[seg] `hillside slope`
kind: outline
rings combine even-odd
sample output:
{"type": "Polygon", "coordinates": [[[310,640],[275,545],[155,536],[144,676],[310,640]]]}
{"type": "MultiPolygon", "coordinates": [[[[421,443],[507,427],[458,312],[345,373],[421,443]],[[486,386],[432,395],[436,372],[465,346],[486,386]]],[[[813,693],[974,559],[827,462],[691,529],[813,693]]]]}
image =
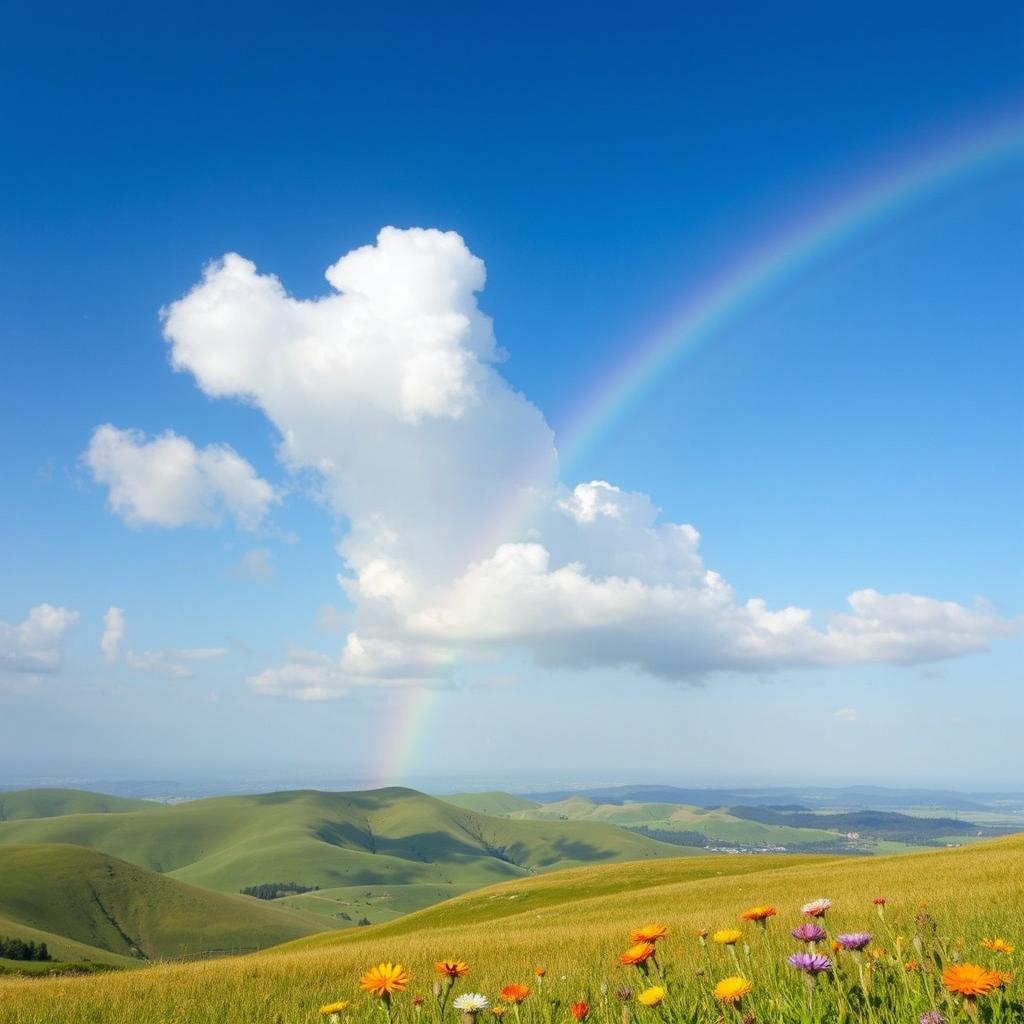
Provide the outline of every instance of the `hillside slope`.
{"type": "MultiPolygon", "coordinates": [[[[804,985],[794,971],[778,971],[778,957],[793,948],[787,930],[799,921],[801,903],[826,894],[835,901],[827,920],[835,931],[867,929],[895,952],[883,968],[895,979],[903,978],[901,954],[919,929],[923,902],[939,936],[953,937],[965,956],[991,962],[979,939],[985,935],[1017,936],[1024,932],[1018,877],[1024,858],[1024,835],[963,848],[894,857],[846,858],[746,856],[693,858],[598,866],[507,882],[381,926],[315,936],[243,959],[161,967],[79,980],[62,988],[57,981],[0,981],[0,1024],[49,1024],[54,995],[63,998],[64,1019],[99,1024],[162,1024],[171,1019],[207,1024],[239,1019],[315,1022],[320,1004],[339,999],[352,1000],[352,1021],[381,1020],[379,1004],[358,990],[357,978],[369,965],[395,959],[410,968],[413,982],[396,1002],[395,1020],[404,1024],[420,1019],[410,1007],[410,996],[430,993],[436,959],[456,956],[470,962],[470,979],[459,985],[494,996],[508,981],[527,981],[535,988],[527,1019],[542,1020],[540,1007],[559,1005],[557,1020],[566,1020],[568,1003],[581,997],[599,1007],[605,987],[645,985],[644,975],[615,965],[615,957],[625,946],[629,929],[649,921],[665,921],[670,934],[660,947],[686,1011],[673,1019],[715,1020],[720,1012],[708,995],[715,979],[736,971],[730,958],[719,946],[701,947],[693,933],[702,928],[741,927],[753,952],[743,968],[754,978],[753,1008],[757,1021],[805,1021],[804,985]],[[764,932],[737,919],[745,907],[762,903],[776,904],[779,913],[764,932]],[[779,1015],[771,987],[781,985],[789,1012],[779,1015]],[[885,923],[878,919],[872,896],[887,897],[885,923]],[[533,978],[537,964],[548,968],[542,991],[533,978]]],[[[932,1004],[927,987],[897,985],[897,1001],[871,1019],[897,1024],[917,1019],[932,1004]]],[[[999,1022],[1020,1021],[1023,1004],[1007,1002],[999,1022]]],[[[857,987],[855,968],[847,979],[848,989],[857,987]]],[[[657,1014],[641,1012],[635,1019],[658,1020],[657,1014]]]]}
{"type": "Polygon", "coordinates": [[[481,815],[408,789],[392,788],[366,792],[342,793],[295,791],[252,796],[205,799],[152,811],[74,816],[0,823],[0,843],[68,843],[91,848],[181,880],[227,893],[266,882],[287,881],[326,888],[360,885],[443,885],[455,892],[537,872],[581,864],[680,856],[678,848],[601,823],[513,821],[481,815]]]}
{"type": "Polygon", "coordinates": [[[14,846],[0,847],[0,935],[34,938],[29,930],[46,934],[53,955],[75,959],[90,958],[88,950],[63,949],[62,939],[124,957],[172,957],[204,949],[264,947],[314,932],[322,927],[317,918],[243,897],[209,892],[82,847],[58,845],[14,846]]]}
{"type": "Polygon", "coordinates": [[[163,805],[154,802],[70,789],[39,788],[27,790],[0,791],[0,822],[18,820],[47,818],[75,814],[118,813],[133,811],[160,810],[163,805]]]}

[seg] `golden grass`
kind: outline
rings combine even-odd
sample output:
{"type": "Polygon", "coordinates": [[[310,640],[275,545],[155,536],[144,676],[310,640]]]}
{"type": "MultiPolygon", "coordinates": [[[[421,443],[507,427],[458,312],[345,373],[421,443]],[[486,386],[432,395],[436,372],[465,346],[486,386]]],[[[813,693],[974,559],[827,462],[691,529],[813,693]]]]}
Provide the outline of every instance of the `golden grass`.
{"type": "MultiPolygon", "coordinates": [[[[379,927],[307,938],[256,956],[74,979],[0,980],[1,1024],[219,1024],[231,1021],[308,1024],[318,1020],[320,1004],[351,998],[350,1020],[384,1020],[379,1005],[357,989],[357,976],[373,963],[398,960],[412,970],[412,984],[394,1003],[395,1020],[413,1021],[410,996],[425,995],[424,1024],[434,1019],[434,961],[452,956],[469,961],[472,972],[455,989],[484,992],[494,999],[500,986],[516,981],[535,985],[533,970],[540,964],[548,969],[541,994],[535,991],[523,1006],[523,1019],[568,1021],[568,1004],[582,998],[594,1005],[592,1020],[621,1021],[621,1007],[602,995],[602,985],[639,984],[638,971],[614,966],[632,928],[656,919],[669,925],[669,938],[658,947],[676,1002],[653,1012],[631,1003],[635,1021],[716,1021],[718,1012],[709,994],[716,981],[741,969],[756,986],[747,1001],[759,1024],[840,1019],[821,1001],[811,1017],[797,973],[778,965],[797,948],[787,933],[799,920],[799,905],[822,895],[835,901],[828,922],[833,931],[870,930],[889,952],[889,982],[879,972],[878,989],[890,1002],[850,1021],[915,1024],[931,998],[924,981],[935,987],[936,976],[892,974],[904,956],[913,958],[914,917],[926,906],[944,938],[944,955],[1013,970],[1013,959],[983,949],[980,938],[997,933],[1024,948],[1024,907],[1020,900],[1024,836],[964,848],[895,857],[858,859],[707,857],[572,870],[495,886],[379,927]],[[694,935],[699,928],[742,927],[752,956],[735,964],[724,950],[703,950],[694,935]],[[753,904],[775,904],[780,910],[766,932],[738,918],[753,904]],[[871,901],[878,894],[888,898],[885,926],[878,918],[871,901]]],[[[1024,1020],[1014,986],[985,1007],[1000,1022],[1024,1020]]],[[[965,1019],[955,1005],[947,1005],[950,1020],[965,1019]]],[[[445,1019],[459,1020],[450,1008],[445,1019]]]]}

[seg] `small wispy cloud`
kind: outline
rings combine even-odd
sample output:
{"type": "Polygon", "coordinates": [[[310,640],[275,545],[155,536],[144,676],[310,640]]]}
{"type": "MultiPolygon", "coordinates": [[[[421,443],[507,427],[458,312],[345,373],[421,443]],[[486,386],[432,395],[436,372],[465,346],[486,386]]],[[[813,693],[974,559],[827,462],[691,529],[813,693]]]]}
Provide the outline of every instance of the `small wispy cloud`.
{"type": "Polygon", "coordinates": [[[837,709],[833,713],[833,718],[851,724],[855,724],[861,721],[862,717],[861,713],[858,709],[850,707],[845,707],[837,709]]]}

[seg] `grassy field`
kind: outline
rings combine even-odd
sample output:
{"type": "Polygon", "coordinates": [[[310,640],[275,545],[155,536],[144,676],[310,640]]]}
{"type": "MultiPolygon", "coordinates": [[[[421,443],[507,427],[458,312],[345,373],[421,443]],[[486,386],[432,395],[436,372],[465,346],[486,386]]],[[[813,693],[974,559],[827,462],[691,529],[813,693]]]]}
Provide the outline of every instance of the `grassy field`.
{"type": "Polygon", "coordinates": [[[152,802],[78,790],[40,788],[18,791],[0,791],[0,822],[18,820],[46,818],[75,814],[118,813],[133,811],[158,810],[162,806],[152,802]]]}
{"type": "MultiPolygon", "coordinates": [[[[161,967],[81,979],[0,979],[1,1024],[225,1024],[230,1021],[309,1024],[320,1019],[319,1006],[334,1000],[351,1001],[339,1020],[386,1021],[382,1005],[358,989],[358,976],[374,963],[400,960],[413,974],[408,987],[392,999],[391,1015],[396,1024],[441,1020],[432,992],[435,960],[457,957],[470,963],[470,975],[457,983],[454,992],[476,991],[497,1001],[500,987],[516,981],[533,989],[514,1018],[526,1022],[570,1022],[569,1004],[580,999],[590,1004],[590,1019],[601,1024],[739,1021],[749,1012],[758,1024],[866,1022],[870,1024],[914,1024],[922,1013],[938,1008],[951,1023],[979,1019],[1007,1024],[1024,1020],[1017,980],[978,999],[976,1019],[971,1004],[944,992],[940,970],[957,959],[1012,970],[1015,958],[982,947],[982,937],[1000,935],[1013,942],[1024,934],[1024,909],[1019,898],[1024,836],[964,848],[888,858],[706,857],[593,867],[508,882],[379,926],[308,937],[262,954],[232,960],[161,967]],[[834,953],[835,971],[818,979],[811,1000],[802,976],[784,958],[799,947],[788,931],[801,920],[800,905],[823,895],[835,901],[824,922],[832,935],[852,930],[873,932],[868,954],[834,953]],[[650,921],[664,921],[670,933],[658,946],[658,966],[646,977],[639,968],[617,966],[617,957],[629,944],[629,931],[650,921]],[[719,979],[742,973],[754,986],[737,1007],[717,1003],[712,993],[719,979]],[[739,921],[739,914],[755,903],[779,908],[765,929],[739,921]],[[697,937],[698,930],[736,928],[743,934],[734,950],[697,937]],[[638,1003],[639,991],[664,982],[666,1001],[652,1009],[638,1003]],[[879,894],[888,900],[881,918],[871,900],[879,894]],[[623,1004],[615,994],[622,986],[634,996],[623,1004]],[[538,965],[548,971],[541,986],[534,976],[538,965]],[[418,1012],[411,999],[418,995],[427,999],[418,1012]]],[[[450,1006],[442,1019],[460,1020],[450,1006]]]]}
{"type": "Polygon", "coordinates": [[[0,846],[0,935],[46,942],[52,955],[63,960],[91,960],[124,966],[144,957],[149,959],[175,957],[205,949],[265,947],[328,927],[322,918],[248,898],[207,891],[145,870],[91,850],[72,846],[0,846]]]}
{"type": "Polygon", "coordinates": [[[0,844],[67,843],[87,847],[186,882],[226,893],[269,882],[290,881],[323,888],[373,886],[477,887],[558,867],[680,855],[678,848],[601,823],[512,821],[484,816],[412,790],[395,788],[359,793],[296,791],[252,796],[213,798],[122,813],[77,814],[0,823],[0,844]]]}

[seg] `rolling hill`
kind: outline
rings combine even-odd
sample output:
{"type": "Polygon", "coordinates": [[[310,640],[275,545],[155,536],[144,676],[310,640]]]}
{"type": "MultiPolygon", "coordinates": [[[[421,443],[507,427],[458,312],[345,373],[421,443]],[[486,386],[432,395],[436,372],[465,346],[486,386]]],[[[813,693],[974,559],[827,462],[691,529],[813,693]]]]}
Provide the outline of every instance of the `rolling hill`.
{"type": "Polygon", "coordinates": [[[0,935],[46,942],[53,957],[64,960],[89,960],[124,965],[139,960],[173,957],[208,949],[264,947],[322,929],[322,919],[249,898],[206,891],[83,847],[60,845],[0,846],[0,935]]]}
{"type": "MultiPolygon", "coordinates": [[[[408,789],[392,788],[366,792],[336,793],[293,791],[253,796],[216,798],[117,814],[84,814],[0,823],[0,849],[5,844],[69,843],[94,849],[170,877],[223,892],[235,893],[244,887],[285,880],[326,889],[385,886],[392,905],[410,909],[473,888],[542,871],[582,864],[679,856],[680,849],[600,822],[518,821],[485,816],[408,789]]],[[[341,926],[348,909],[331,907],[324,892],[293,903],[327,913],[341,926]]],[[[358,916],[378,920],[381,916],[362,912],[358,916]]]]}
{"type": "Polygon", "coordinates": [[[161,805],[144,800],[119,797],[79,790],[65,789],[40,788],[35,789],[12,791],[0,791],[0,822],[19,820],[48,818],[76,814],[116,813],[159,809],[161,805]]]}
{"type": "MultiPolygon", "coordinates": [[[[696,930],[736,926],[740,912],[756,902],[777,905],[779,914],[763,936],[755,925],[741,925],[752,952],[743,965],[754,981],[753,1006],[756,1020],[804,1020],[804,986],[796,972],[778,970],[777,959],[792,947],[786,932],[801,919],[799,908],[807,899],[827,895],[835,901],[828,919],[833,930],[867,929],[898,952],[878,970],[903,978],[900,950],[921,927],[923,904],[939,936],[952,936],[967,956],[988,962],[979,940],[985,935],[1020,935],[1024,927],[1017,880],[1024,857],[1024,836],[1015,836],[966,848],[895,857],[843,858],[763,856],[707,857],[595,866],[505,882],[376,927],[310,936],[251,957],[76,979],[73,983],[0,980],[0,1024],[38,1024],[51,1019],[52,999],[59,992],[64,1020],[106,1024],[156,1024],[169,1018],[199,1024],[238,1019],[316,1021],[321,1003],[352,998],[351,1020],[380,1020],[380,1008],[357,990],[357,977],[371,964],[398,959],[410,969],[413,983],[396,1003],[395,1021],[413,1021],[408,996],[430,992],[436,958],[456,956],[471,963],[471,989],[492,995],[511,980],[531,982],[538,963],[549,968],[542,991],[537,987],[526,1019],[543,1019],[540,1008],[557,1000],[563,1020],[569,1002],[582,997],[599,1007],[604,986],[646,984],[636,970],[614,966],[630,929],[647,921],[665,921],[670,932],[661,949],[674,967],[671,984],[680,988],[686,1019],[715,1020],[717,1011],[707,1000],[713,980],[736,970],[723,949],[698,945],[696,930]],[[881,923],[870,900],[874,894],[887,897],[886,921],[881,923]],[[785,1014],[773,1013],[773,991],[788,993],[785,1014]]],[[[892,1007],[875,1008],[879,1022],[916,1020],[931,1004],[927,985],[895,986],[892,1007]]],[[[1019,1020],[1020,1004],[1012,992],[998,1021],[1019,1020]]]]}

